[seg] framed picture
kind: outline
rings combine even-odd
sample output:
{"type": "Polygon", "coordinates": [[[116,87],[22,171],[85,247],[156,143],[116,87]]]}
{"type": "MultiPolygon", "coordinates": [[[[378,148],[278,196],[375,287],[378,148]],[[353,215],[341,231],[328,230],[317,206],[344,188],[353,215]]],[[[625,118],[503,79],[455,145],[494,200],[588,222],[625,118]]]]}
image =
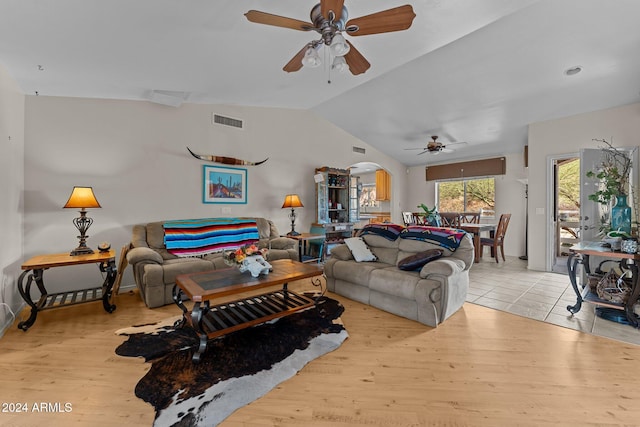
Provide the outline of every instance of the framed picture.
{"type": "Polygon", "coordinates": [[[247,169],[203,165],[203,203],[247,204],[247,169]]]}

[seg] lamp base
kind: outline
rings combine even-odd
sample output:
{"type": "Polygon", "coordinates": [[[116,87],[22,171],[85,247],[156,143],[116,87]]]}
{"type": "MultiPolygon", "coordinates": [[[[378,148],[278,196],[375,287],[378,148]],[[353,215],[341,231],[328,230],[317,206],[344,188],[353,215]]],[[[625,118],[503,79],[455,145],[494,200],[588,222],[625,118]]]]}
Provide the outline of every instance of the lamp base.
{"type": "Polygon", "coordinates": [[[289,232],[288,231],[287,236],[299,236],[300,234],[300,233],[294,230],[289,232]]]}
{"type": "Polygon", "coordinates": [[[83,255],[92,254],[95,252],[90,248],[85,246],[83,247],[79,247],[75,249],[70,252],[70,256],[74,256],[83,255]]]}

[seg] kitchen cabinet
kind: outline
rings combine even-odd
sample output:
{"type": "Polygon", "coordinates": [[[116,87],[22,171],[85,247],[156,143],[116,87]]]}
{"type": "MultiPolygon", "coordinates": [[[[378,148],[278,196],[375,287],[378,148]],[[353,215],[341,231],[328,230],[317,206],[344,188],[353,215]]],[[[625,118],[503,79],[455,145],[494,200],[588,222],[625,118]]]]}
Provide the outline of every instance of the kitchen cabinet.
{"type": "Polygon", "coordinates": [[[384,170],[381,169],[376,171],[376,200],[381,201],[389,201],[391,198],[391,192],[390,175],[384,170]]]}

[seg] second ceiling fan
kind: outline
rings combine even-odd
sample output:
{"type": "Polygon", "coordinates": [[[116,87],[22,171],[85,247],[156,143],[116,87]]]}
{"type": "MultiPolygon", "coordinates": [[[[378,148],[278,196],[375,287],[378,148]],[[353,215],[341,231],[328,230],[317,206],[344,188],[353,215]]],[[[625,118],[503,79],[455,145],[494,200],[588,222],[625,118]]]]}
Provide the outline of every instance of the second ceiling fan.
{"type": "Polygon", "coordinates": [[[427,153],[434,155],[441,153],[450,153],[455,151],[454,149],[446,147],[449,145],[462,144],[467,144],[464,142],[454,142],[446,144],[446,145],[438,140],[438,136],[434,135],[435,136],[431,136],[432,140],[428,142],[427,146],[424,148],[409,148],[404,150],[424,150],[417,155],[421,155],[427,153]]]}
{"type": "Polygon", "coordinates": [[[410,27],[416,15],[413,10],[411,5],[405,5],[364,16],[348,20],[348,12],[343,0],[321,0],[321,2],[312,8],[310,15],[311,23],[295,19],[253,10],[248,11],[245,15],[250,22],[281,27],[303,31],[315,31],[320,35],[319,39],[308,42],[282,69],[287,72],[294,72],[300,70],[303,65],[312,67],[320,65],[321,61],[318,52],[322,45],[327,45],[333,56],[332,70],[343,71],[349,70],[353,75],[362,74],[370,68],[370,64],[366,59],[343,35],[358,36],[406,30],[410,27]]]}

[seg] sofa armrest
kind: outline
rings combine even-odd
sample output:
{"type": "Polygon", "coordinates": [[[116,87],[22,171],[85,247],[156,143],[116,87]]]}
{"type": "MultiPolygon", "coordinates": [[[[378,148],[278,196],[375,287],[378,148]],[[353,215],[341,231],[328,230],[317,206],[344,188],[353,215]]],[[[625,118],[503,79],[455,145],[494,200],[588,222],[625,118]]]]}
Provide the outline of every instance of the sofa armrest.
{"type": "Polygon", "coordinates": [[[350,250],[346,244],[340,244],[331,248],[330,257],[345,261],[346,261],[355,259],[354,258],[350,250]]]}
{"type": "Polygon", "coordinates": [[[297,241],[293,239],[286,237],[277,237],[269,240],[269,249],[292,249],[296,247],[297,241]]]}
{"type": "Polygon", "coordinates": [[[128,251],[126,255],[127,262],[132,265],[142,262],[152,263],[157,264],[163,264],[163,259],[161,255],[155,251],[147,247],[137,247],[128,251]]]}
{"type": "Polygon", "coordinates": [[[424,265],[420,272],[420,277],[427,278],[433,274],[443,276],[452,276],[464,271],[466,264],[461,260],[447,257],[435,260],[424,265]]]}

